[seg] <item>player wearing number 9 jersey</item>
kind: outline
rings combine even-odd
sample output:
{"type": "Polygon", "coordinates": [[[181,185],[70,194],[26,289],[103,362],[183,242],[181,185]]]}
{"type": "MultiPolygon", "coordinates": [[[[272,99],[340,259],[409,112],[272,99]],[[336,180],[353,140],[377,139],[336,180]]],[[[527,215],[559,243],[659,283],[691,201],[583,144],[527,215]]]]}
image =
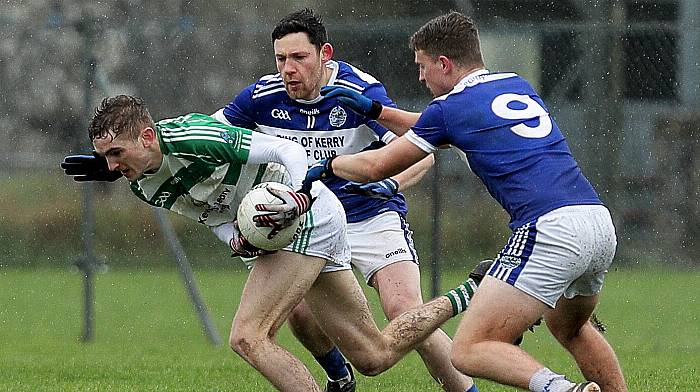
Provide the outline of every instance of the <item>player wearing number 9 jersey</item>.
{"type": "MultiPolygon", "coordinates": [[[[354,181],[375,181],[400,171],[444,145],[451,145],[459,149],[471,169],[510,215],[512,234],[479,287],[454,337],[451,360],[456,368],[469,376],[489,379],[535,392],[626,392],[627,388],[614,351],[588,320],[596,306],[605,275],[615,253],[616,235],[610,214],[576,163],[562,133],[540,98],[526,81],[512,73],[490,73],[484,66],[476,27],[471,19],[455,11],[429,21],[410,38],[420,78],[436,97],[406,134],[382,149],[329,159],[309,169],[305,180],[307,184],[330,173],[354,181]],[[511,342],[542,315],[555,338],[573,355],[587,381],[577,384],[551,370],[511,342]]],[[[323,92],[355,102],[354,108],[370,107],[369,103],[353,92],[336,88],[323,92]]],[[[384,107],[377,111],[380,121],[397,121],[405,115],[393,108],[384,107]]]]}
{"type": "Polygon", "coordinates": [[[448,93],[437,98],[427,107],[412,130],[405,137],[426,152],[431,154],[441,145],[450,144],[463,152],[470,168],[483,182],[490,193],[510,215],[512,230],[544,214],[560,207],[571,205],[597,205],[602,204],[590,183],[583,175],[572,155],[564,137],[542,101],[527,82],[514,73],[491,73],[482,69],[467,75],[448,93]]]}

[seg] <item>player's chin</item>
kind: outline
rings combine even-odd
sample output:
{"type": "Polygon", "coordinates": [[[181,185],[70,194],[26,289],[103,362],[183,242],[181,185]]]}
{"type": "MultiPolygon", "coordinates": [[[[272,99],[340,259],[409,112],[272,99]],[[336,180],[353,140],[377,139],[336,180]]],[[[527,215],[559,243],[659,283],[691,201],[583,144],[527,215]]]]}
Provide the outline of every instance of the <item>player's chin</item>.
{"type": "Polygon", "coordinates": [[[301,95],[299,91],[298,90],[294,90],[287,88],[286,90],[289,97],[293,99],[300,99],[301,97],[301,95]]]}
{"type": "Polygon", "coordinates": [[[136,173],[132,170],[126,170],[121,172],[124,177],[128,180],[131,181],[137,177],[136,173]]]}
{"type": "Polygon", "coordinates": [[[301,84],[296,84],[292,85],[289,85],[285,86],[286,91],[290,98],[295,99],[306,99],[306,95],[307,95],[305,91],[303,91],[301,84]]]}

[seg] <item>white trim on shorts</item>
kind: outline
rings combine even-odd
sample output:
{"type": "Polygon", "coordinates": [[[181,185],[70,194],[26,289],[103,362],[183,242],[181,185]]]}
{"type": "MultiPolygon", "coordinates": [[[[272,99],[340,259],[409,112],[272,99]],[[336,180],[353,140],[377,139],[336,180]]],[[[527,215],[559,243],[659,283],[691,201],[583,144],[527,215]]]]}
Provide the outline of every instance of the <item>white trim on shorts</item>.
{"type": "Polygon", "coordinates": [[[504,247],[499,253],[487,274],[513,286],[553,308],[562,295],[569,299],[578,296],[590,296],[598,294],[601,290],[606,272],[612,262],[617,242],[614,227],[608,209],[602,205],[573,205],[559,208],[547,213],[515,230],[504,247]]]}

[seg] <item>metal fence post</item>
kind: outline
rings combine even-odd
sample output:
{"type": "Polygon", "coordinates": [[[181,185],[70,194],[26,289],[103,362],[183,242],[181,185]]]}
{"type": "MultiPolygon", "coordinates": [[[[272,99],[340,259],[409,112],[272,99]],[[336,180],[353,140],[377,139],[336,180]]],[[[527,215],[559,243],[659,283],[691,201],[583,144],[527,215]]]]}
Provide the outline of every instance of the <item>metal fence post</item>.
{"type": "Polygon", "coordinates": [[[440,261],[442,254],[442,227],[441,223],[442,199],[441,187],[442,167],[438,152],[435,152],[434,172],[431,183],[432,205],[432,228],[431,257],[430,263],[431,267],[431,292],[432,298],[439,296],[441,291],[441,276],[440,261]]]}

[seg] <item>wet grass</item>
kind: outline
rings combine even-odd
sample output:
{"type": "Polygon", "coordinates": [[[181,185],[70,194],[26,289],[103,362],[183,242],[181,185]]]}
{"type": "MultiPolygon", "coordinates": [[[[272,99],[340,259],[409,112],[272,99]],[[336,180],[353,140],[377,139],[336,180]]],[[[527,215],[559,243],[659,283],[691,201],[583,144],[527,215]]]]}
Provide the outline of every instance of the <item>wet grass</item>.
{"type": "MultiPolygon", "coordinates": [[[[209,345],[177,272],[166,268],[135,268],[115,270],[97,276],[95,282],[95,333],[93,343],[81,343],[82,313],[82,279],[67,268],[6,268],[0,268],[0,391],[267,391],[273,389],[266,381],[227,348],[209,345]]],[[[617,351],[631,390],[691,391],[700,386],[700,292],[698,271],[673,271],[657,268],[612,270],[608,276],[599,312],[608,327],[607,337],[617,351]]],[[[225,342],[246,274],[239,267],[227,269],[195,269],[197,280],[214,322],[225,342]]],[[[441,391],[429,377],[417,354],[413,353],[390,370],[375,378],[359,376],[358,391],[441,391]]],[[[546,332],[544,327],[526,335],[524,347],[555,370],[580,378],[572,361],[546,332]]],[[[318,380],[324,380],[317,366],[285,327],[280,331],[279,340],[311,368],[318,380]]],[[[479,379],[478,383],[481,391],[508,391],[512,390],[479,379]]],[[[442,283],[446,287],[459,281],[463,273],[445,272],[442,283]]],[[[452,320],[444,326],[449,335],[454,332],[458,320],[452,320]]],[[[377,309],[376,295],[367,293],[373,307],[377,309]]],[[[376,312],[380,325],[385,322],[376,312]]]]}

